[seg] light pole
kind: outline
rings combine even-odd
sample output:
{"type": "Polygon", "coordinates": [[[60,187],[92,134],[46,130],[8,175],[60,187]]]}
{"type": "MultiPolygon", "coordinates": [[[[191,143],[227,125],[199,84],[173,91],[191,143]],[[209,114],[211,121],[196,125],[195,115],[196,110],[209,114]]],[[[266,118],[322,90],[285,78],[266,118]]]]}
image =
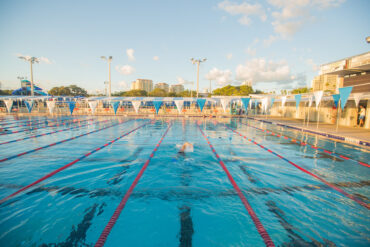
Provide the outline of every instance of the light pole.
{"type": "Polygon", "coordinates": [[[113,57],[111,56],[110,55],[107,59],[105,56],[101,56],[101,59],[106,60],[108,62],[109,82],[109,90],[108,88],[109,97],[111,97],[111,62],[113,57]]]}
{"type": "Polygon", "coordinates": [[[34,57],[29,57],[19,56],[19,58],[24,60],[30,62],[31,78],[31,96],[34,96],[34,90],[33,75],[33,71],[32,64],[36,62],[36,63],[40,63],[39,62],[38,58],[34,57]]]}
{"type": "Polygon", "coordinates": [[[197,64],[197,97],[198,99],[199,91],[199,67],[201,62],[205,62],[207,59],[205,58],[201,59],[197,59],[191,58],[191,62],[194,64],[197,64]]]}

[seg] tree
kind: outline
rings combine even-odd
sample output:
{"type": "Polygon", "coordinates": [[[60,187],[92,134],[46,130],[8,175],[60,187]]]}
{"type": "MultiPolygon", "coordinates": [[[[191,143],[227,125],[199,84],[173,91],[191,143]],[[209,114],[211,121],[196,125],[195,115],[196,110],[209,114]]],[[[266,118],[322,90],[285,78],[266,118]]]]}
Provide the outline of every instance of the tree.
{"type": "Polygon", "coordinates": [[[167,96],[167,92],[164,90],[159,88],[155,88],[152,92],[149,93],[149,96],[154,97],[165,97],[167,96]]]}
{"type": "Polygon", "coordinates": [[[168,95],[168,97],[177,97],[177,94],[174,92],[169,92],[168,95]]]}
{"type": "Polygon", "coordinates": [[[292,94],[296,94],[309,93],[311,89],[306,87],[302,87],[302,88],[293,89],[291,92],[292,94]]]}
{"type": "Polygon", "coordinates": [[[191,94],[194,98],[196,95],[196,91],[192,91],[192,93],[190,90],[186,90],[176,95],[179,97],[191,97],[191,94]]]}
{"type": "Polygon", "coordinates": [[[84,97],[88,96],[87,92],[86,90],[75,85],[70,85],[69,88],[71,92],[72,95],[75,96],[84,96],[84,97]]]}
{"type": "Polygon", "coordinates": [[[253,91],[252,87],[245,85],[239,86],[235,86],[227,85],[227,86],[213,90],[213,94],[215,95],[230,96],[247,96],[252,93],[253,93],[253,91]]]}
{"type": "Polygon", "coordinates": [[[67,87],[62,86],[60,87],[53,87],[51,90],[50,89],[48,93],[51,95],[60,96],[71,96],[71,90],[67,87]]]}
{"type": "Polygon", "coordinates": [[[260,90],[256,89],[258,90],[254,91],[254,94],[264,94],[264,92],[260,90]]]}
{"type": "Polygon", "coordinates": [[[5,90],[0,90],[0,95],[11,95],[13,91],[14,90],[7,90],[3,89],[5,90]]]}
{"type": "Polygon", "coordinates": [[[125,92],[126,93],[122,96],[136,97],[134,96],[146,96],[149,94],[144,90],[132,90],[125,92]]]}
{"type": "Polygon", "coordinates": [[[54,87],[48,92],[50,95],[61,96],[81,96],[85,97],[88,96],[87,92],[86,90],[75,85],[71,85],[66,87],[64,86],[58,87],[54,87]]]}

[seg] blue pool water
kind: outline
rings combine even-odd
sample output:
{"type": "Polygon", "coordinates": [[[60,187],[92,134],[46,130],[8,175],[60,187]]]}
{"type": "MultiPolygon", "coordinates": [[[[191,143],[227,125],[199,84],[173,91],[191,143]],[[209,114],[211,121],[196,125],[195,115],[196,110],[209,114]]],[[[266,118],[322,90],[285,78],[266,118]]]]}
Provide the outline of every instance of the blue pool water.
{"type": "Polygon", "coordinates": [[[168,132],[133,191],[108,237],[105,246],[264,246],[264,241],[222,167],[199,130],[198,125],[206,135],[276,246],[370,246],[370,215],[368,209],[326,185],[322,182],[229,130],[225,125],[239,132],[368,204],[370,196],[370,169],[352,161],[336,158],[326,153],[279,138],[245,125],[246,123],[319,146],[362,162],[369,163],[370,157],[369,149],[329,140],[273,125],[245,119],[226,119],[218,121],[207,119],[158,119],[154,121],[147,119],[128,119],[112,117],[87,117],[72,117],[81,120],[94,119],[83,123],[69,121],[71,117],[52,118],[53,122],[69,122],[64,125],[56,126],[45,122],[45,117],[31,118],[39,129],[33,130],[28,126],[17,127],[30,119],[13,120],[9,117],[0,120],[0,128],[15,126],[11,130],[28,130],[18,133],[0,135],[0,143],[58,130],[71,129],[40,137],[0,145],[0,159],[12,156],[92,131],[96,132],[5,161],[0,163],[0,200],[49,173],[77,159],[116,138],[142,125],[147,124],[128,135],[84,158],[62,171],[0,204],[0,246],[94,246],[112,215],[166,130],[171,125],[168,132]],[[194,144],[194,151],[182,155],[177,152],[184,141],[194,144]]]}

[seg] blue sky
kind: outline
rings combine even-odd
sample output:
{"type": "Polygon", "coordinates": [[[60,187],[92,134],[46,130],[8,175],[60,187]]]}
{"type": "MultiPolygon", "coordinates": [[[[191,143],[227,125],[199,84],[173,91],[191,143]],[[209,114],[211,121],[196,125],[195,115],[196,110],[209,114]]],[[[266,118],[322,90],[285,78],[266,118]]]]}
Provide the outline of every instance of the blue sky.
{"type": "Polygon", "coordinates": [[[231,83],[237,85],[246,80],[251,80],[254,88],[265,90],[288,89],[308,85],[318,72],[318,65],[369,51],[370,45],[365,42],[365,38],[370,35],[370,0],[278,0],[256,1],[218,1],[214,0],[190,1],[108,1],[50,1],[46,0],[20,1],[0,1],[0,80],[3,88],[19,88],[18,76],[29,76],[29,65],[16,57],[19,55],[41,57],[41,63],[34,66],[34,82],[47,90],[54,86],[76,84],[85,88],[90,92],[103,89],[108,76],[107,65],[99,56],[113,56],[112,67],[112,91],[128,90],[133,79],[142,78],[152,79],[154,83],[165,82],[172,84],[183,83],[186,88],[196,87],[191,82],[196,80],[196,67],[190,62],[190,58],[207,58],[206,62],[200,65],[200,89],[208,88],[210,78],[214,88],[231,83]]]}

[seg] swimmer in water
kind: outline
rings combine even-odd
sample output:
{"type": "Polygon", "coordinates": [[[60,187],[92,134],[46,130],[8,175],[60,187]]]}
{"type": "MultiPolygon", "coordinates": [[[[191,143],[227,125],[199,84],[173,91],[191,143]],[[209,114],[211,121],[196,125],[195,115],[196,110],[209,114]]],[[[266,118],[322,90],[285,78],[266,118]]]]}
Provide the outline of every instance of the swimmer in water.
{"type": "Polygon", "coordinates": [[[193,144],[189,143],[190,142],[185,142],[182,146],[178,153],[180,153],[184,154],[186,150],[187,151],[189,149],[193,150],[191,149],[193,149],[193,144]]]}

